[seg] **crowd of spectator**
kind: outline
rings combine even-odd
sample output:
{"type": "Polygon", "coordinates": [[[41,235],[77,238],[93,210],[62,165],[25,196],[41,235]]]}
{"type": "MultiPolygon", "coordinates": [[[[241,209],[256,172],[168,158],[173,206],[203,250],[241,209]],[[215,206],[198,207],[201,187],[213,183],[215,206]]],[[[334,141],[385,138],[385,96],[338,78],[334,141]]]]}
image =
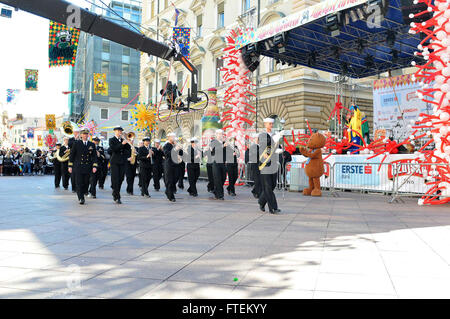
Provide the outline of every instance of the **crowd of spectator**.
{"type": "Polygon", "coordinates": [[[37,149],[34,152],[27,148],[18,150],[12,149],[2,149],[0,151],[0,176],[13,176],[38,175],[53,174],[53,160],[48,151],[37,149]]]}

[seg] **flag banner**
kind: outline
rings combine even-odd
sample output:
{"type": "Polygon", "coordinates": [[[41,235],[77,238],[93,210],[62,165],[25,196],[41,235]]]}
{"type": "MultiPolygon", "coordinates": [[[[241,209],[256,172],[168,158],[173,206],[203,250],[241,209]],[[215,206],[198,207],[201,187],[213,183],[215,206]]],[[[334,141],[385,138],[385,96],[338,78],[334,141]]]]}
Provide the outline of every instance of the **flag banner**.
{"type": "Polygon", "coordinates": [[[69,28],[62,24],[56,22],[50,21],[49,36],[49,67],[60,66],[68,65],[73,66],[75,65],[76,56],[80,34],[80,30],[73,28],[69,28]]]}
{"type": "Polygon", "coordinates": [[[30,139],[34,139],[34,128],[27,128],[27,138],[30,139]]]}
{"type": "Polygon", "coordinates": [[[46,114],[45,118],[46,120],[46,130],[52,130],[56,129],[56,123],[55,114],[46,114]]]}
{"type": "Polygon", "coordinates": [[[31,91],[37,91],[38,89],[38,70],[29,69],[25,69],[25,86],[26,90],[31,91]]]}
{"type": "Polygon", "coordinates": [[[37,137],[38,143],[38,147],[42,147],[43,145],[43,140],[41,135],[38,135],[37,137]]]}
{"type": "Polygon", "coordinates": [[[173,30],[173,38],[177,45],[178,45],[183,56],[188,59],[190,58],[190,34],[191,30],[190,28],[182,27],[174,27],[173,30]]]}
{"type": "Polygon", "coordinates": [[[175,13],[173,17],[173,18],[175,21],[175,26],[177,26],[178,22],[178,18],[180,14],[180,12],[176,7],[175,9],[175,13]]]}
{"type": "Polygon", "coordinates": [[[17,94],[21,93],[20,92],[20,90],[16,89],[7,89],[7,103],[14,103],[16,99],[17,94]]]}
{"type": "Polygon", "coordinates": [[[109,85],[106,81],[104,84],[104,88],[102,92],[101,93],[102,96],[108,96],[109,94],[109,85]]]}
{"type": "MultiPolygon", "coordinates": [[[[106,74],[104,73],[94,73],[94,94],[100,94],[105,95],[105,91],[107,92],[108,90],[106,80],[106,74]]],[[[106,96],[108,95],[106,92],[106,96]]]]}
{"type": "Polygon", "coordinates": [[[128,98],[129,96],[129,86],[127,85],[122,85],[122,95],[121,93],[122,98],[128,98]]]}

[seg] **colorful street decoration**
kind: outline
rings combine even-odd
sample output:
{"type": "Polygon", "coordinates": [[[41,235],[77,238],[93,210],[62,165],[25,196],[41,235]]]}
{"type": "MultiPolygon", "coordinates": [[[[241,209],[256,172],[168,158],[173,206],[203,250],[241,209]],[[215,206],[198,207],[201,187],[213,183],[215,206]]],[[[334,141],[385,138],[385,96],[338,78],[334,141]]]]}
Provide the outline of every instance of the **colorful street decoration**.
{"type": "Polygon", "coordinates": [[[6,102],[9,103],[14,103],[18,94],[20,93],[20,90],[18,89],[7,89],[7,97],[6,102]]]}
{"type": "Polygon", "coordinates": [[[74,67],[75,63],[80,33],[79,29],[72,28],[68,28],[64,25],[56,22],[50,21],[49,34],[49,67],[69,65],[74,67]]]}
{"type": "MultiPolygon", "coordinates": [[[[245,131],[252,126],[254,122],[249,119],[251,113],[256,113],[254,108],[250,103],[250,97],[256,95],[252,92],[253,84],[250,77],[251,73],[246,66],[242,58],[241,50],[237,46],[236,40],[243,34],[243,29],[231,30],[230,34],[226,37],[227,41],[227,46],[224,50],[226,53],[224,57],[223,79],[225,83],[229,85],[224,94],[224,107],[231,108],[222,114],[221,121],[229,123],[224,127],[227,137],[234,137],[237,145],[240,149],[245,149],[245,131]]],[[[252,31],[247,28],[246,32],[252,31]]],[[[242,151],[241,156],[244,156],[242,151]]]]}
{"type": "Polygon", "coordinates": [[[179,45],[181,53],[186,59],[190,59],[190,36],[191,30],[190,28],[182,27],[174,27],[173,30],[173,38],[175,42],[179,45]]]}
{"type": "Polygon", "coordinates": [[[42,147],[43,145],[42,135],[38,135],[37,138],[38,143],[38,147],[42,147]]]}
{"type": "Polygon", "coordinates": [[[29,69],[25,69],[25,89],[29,91],[37,91],[38,89],[38,70],[29,69]]]}
{"type": "Polygon", "coordinates": [[[202,145],[205,146],[210,140],[210,138],[214,136],[216,130],[224,128],[221,121],[220,122],[221,117],[219,109],[217,105],[217,89],[211,87],[208,91],[208,98],[209,102],[204,112],[203,116],[201,120],[202,124],[202,145]]]}
{"type": "Polygon", "coordinates": [[[122,85],[121,93],[121,97],[124,98],[128,98],[129,96],[129,85],[122,85]]]}
{"type": "Polygon", "coordinates": [[[45,115],[46,125],[46,130],[52,130],[56,129],[56,123],[55,114],[47,114],[45,115]]]}
{"type": "Polygon", "coordinates": [[[34,139],[34,128],[27,128],[27,138],[30,139],[34,139]]]}
{"type": "Polygon", "coordinates": [[[45,143],[45,147],[46,146],[49,148],[54,148],[56,145],[57,141],[57,137],[55,135],[51,134],[47,134],[44,139],[45,143]]]}
{"type": "Polygon", "coordinates": [[[131,116],[130,123],[138,132],[142,132],[153,133],[157,127],[157,120],[156,122],[157,114],[157,109],[156,105],[152,104],[146,105],[140,102],[138,102],[130,112],[131,116]]]}
{"type": "Polygon", "coordinates": [[[108,84],[106,81],[106,74],[104,73],[94,73],[94,94],[100,94],[106,96],[108,96],[108,84]]]}

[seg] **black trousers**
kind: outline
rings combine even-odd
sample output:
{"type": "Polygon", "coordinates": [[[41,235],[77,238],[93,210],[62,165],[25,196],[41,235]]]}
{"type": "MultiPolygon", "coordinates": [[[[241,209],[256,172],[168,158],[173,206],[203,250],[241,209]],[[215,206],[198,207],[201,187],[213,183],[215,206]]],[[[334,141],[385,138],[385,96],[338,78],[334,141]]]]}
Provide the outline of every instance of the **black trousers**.
{"type": "Polygon", "coordinates": [[[120,192],[121,186],[123,182],[125,174],[125,164],[111,164],[111,180],[113,191],[112,195],[113,195],[114,200],[119,199],[120,199],[120,192]]]}
{"type": "Polygon", "coordinates": [[[97,169],[96,173],[91,173],[90,178],[90,180],[89,185],[90,183],[89,189],[89,193],[94,196],[96,196],[96,190],[98,179],[99,181],[100,171],[98,170],[97,169]]]}
{"type": "Polygon", "coordinates": [[[54,165],[54,181],[55,187],[59,187],[61,182],[62,172],[62,165],[57,163],[58,164],[54,165]]]}
{"type": "Polygon", "coordinates": [[[159,190],[160,188],[160,181],[163,174],[163,166],[160,164],[153,164],[152,167],[152,176],[155,190],[159,190]]]}
{"type": "Polygon", "coordinates": [[[273,210],[278,209],[277,201],[274,192],[275,186],[276,188],[277,177],[277,173],[273,173],[275,174],[260,174],[261,186],[261,192],[259,196],[259,201],[260,206],[264,207],[267,203],[270,210],[273,210]]]}
{"type": "Polygon", "coordinates": [[[179,188],[183,189],[184,187],[184,177],[186,166],[187,165],[183,162],[182,162],[178,164],[177,179],[177,183],[179,188]]]}
{"type": "Polygon", "coordinates": [[[235,184],[238,178],[238,164],[236,163],[227,163],[226,165],[226,169],[228,176],[229,184],[227,188],[227,189],[230,193],[235,194],[235,184]]]}
{"type": "Polygon", "coordinates": [[[215,197],[218,198],[223,198],[224,196],[224,191],[223,187],[226,177],[226,168],[224,163],[213,163],[213,171],[214,185],[214,189],[215,197]]]}
{"type": "Polygon", "coordinates": [[[103,188],[104,186],[105,181],[108,173],[108,164],[106,163],[102,163],[104,164],[99,165],[99,170],[100,170],[98,178],[98,183],[99,187],[103,188]]]}
{"type": "Polygon", "coordinates": [[[70,177],[71,183],[72,191],[76,191],[76,176],[73,172],[71,175],[70,173],[70,177]]]}
{"type": "Polygon", "coordinates": [[[249,164],[250,176],[251,178],[254,182],[253,187],[251,192],[256,195],[259,196],[261,192],[261,185],[260,172],[257,164],[255,163],[251,163],[249,164]]]}
{"type": "Polygon", "coordinates": [[[176,168],[178,167],[171,166],[165,163],[164,170],[164,180],[166,189],[165,192],[166,195],[169,200],[175,198],[174,193],[176,190],[176,168]]]}
{"type": "Polygon", "coordinates": [[[207,188],[208,192],[213,191],[214,191],[214,182],[213,169],[213,165],[212,163],[208,163],[206,164],[207,172],[208,181],[207,188]]]}
{"type": "Polygon", "coordinates": [[[134,183],[134,182],[136,175],[136,164],[133,165],[128,162],[126,164],[126,175],[127,187],[126,189],[127,193],[133,193],[134,183]]]}
{"type": "Polygon", "coordinates": [[[71,175],[68,171],[68,162],[63,162],[62,161],[61,166],[62,184],[65,189],[69,187],[69,183],[70,175],[71,175]]]}
{"type": "Polygon", "coordinates": [[[149,195],[148,186],[149,188],[150,181],[152,177],[152,167],[144,167],[140,166],[139,169],[139,173],[141,185],[141,194],[144,195],[149,195]]]}
{"type": "Polygon", "coordinates": [[[200,164],[196,163],[188,163],[187,166],[187,171],[188,177],[189,187],[187,190],[189,194],[198,195],[196,184],[200,175],[200,164]]]}
{"type": "Polygon", "coordinates": [[[78,173],[76,169],[74,169],[76,173],[71,175],[75,175],[75,179],[77,183],[76,185],[77,195],[79,200],[84,199],[84,195],[89,192],[88,191],[89,183],[91,173],[83,173],[79,172],[78,173]]]}

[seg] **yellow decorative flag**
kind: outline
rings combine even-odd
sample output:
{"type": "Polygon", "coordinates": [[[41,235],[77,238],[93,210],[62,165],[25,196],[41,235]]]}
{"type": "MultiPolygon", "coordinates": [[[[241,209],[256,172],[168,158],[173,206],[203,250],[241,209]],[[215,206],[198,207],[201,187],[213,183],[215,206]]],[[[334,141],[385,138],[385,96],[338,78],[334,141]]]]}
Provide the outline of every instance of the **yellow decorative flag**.
{"type": "Polygon", "coordinates": [[[109,86],[107,82],[104,83],[104,88],[102,92],[101,93],[102,96],[108,96],[109,94],[109,86]]]}
{"type": "Polygon", "coordinates": [[[56,123],[55,114],[46,114],[45,118],[46,120],[46,130],[55,130],[56,128],[56,123]]]}
{"type": "Polygon", "coordinates": [[[122,85],[122,91],[121,89],[122,95],[121,93],[122,98],[128,98],[129,96],[129,86],[127,85],[122,85]]]}
{"type": "Polygon", "coordinates": [[[40,135],[37,136],[38,143],[38,147],[43,147],[43,143],[42,136],[40,135]]]}
{"type": "MultiPolygon", "coordinates": [[[[104,91],[106,90],[107,92],[106,74],[104,73],[94,73],[94,94],[100,94],[104,95],[104,91]]],[[[108,95],[106,92],[106,96],[108,95]]]]}

